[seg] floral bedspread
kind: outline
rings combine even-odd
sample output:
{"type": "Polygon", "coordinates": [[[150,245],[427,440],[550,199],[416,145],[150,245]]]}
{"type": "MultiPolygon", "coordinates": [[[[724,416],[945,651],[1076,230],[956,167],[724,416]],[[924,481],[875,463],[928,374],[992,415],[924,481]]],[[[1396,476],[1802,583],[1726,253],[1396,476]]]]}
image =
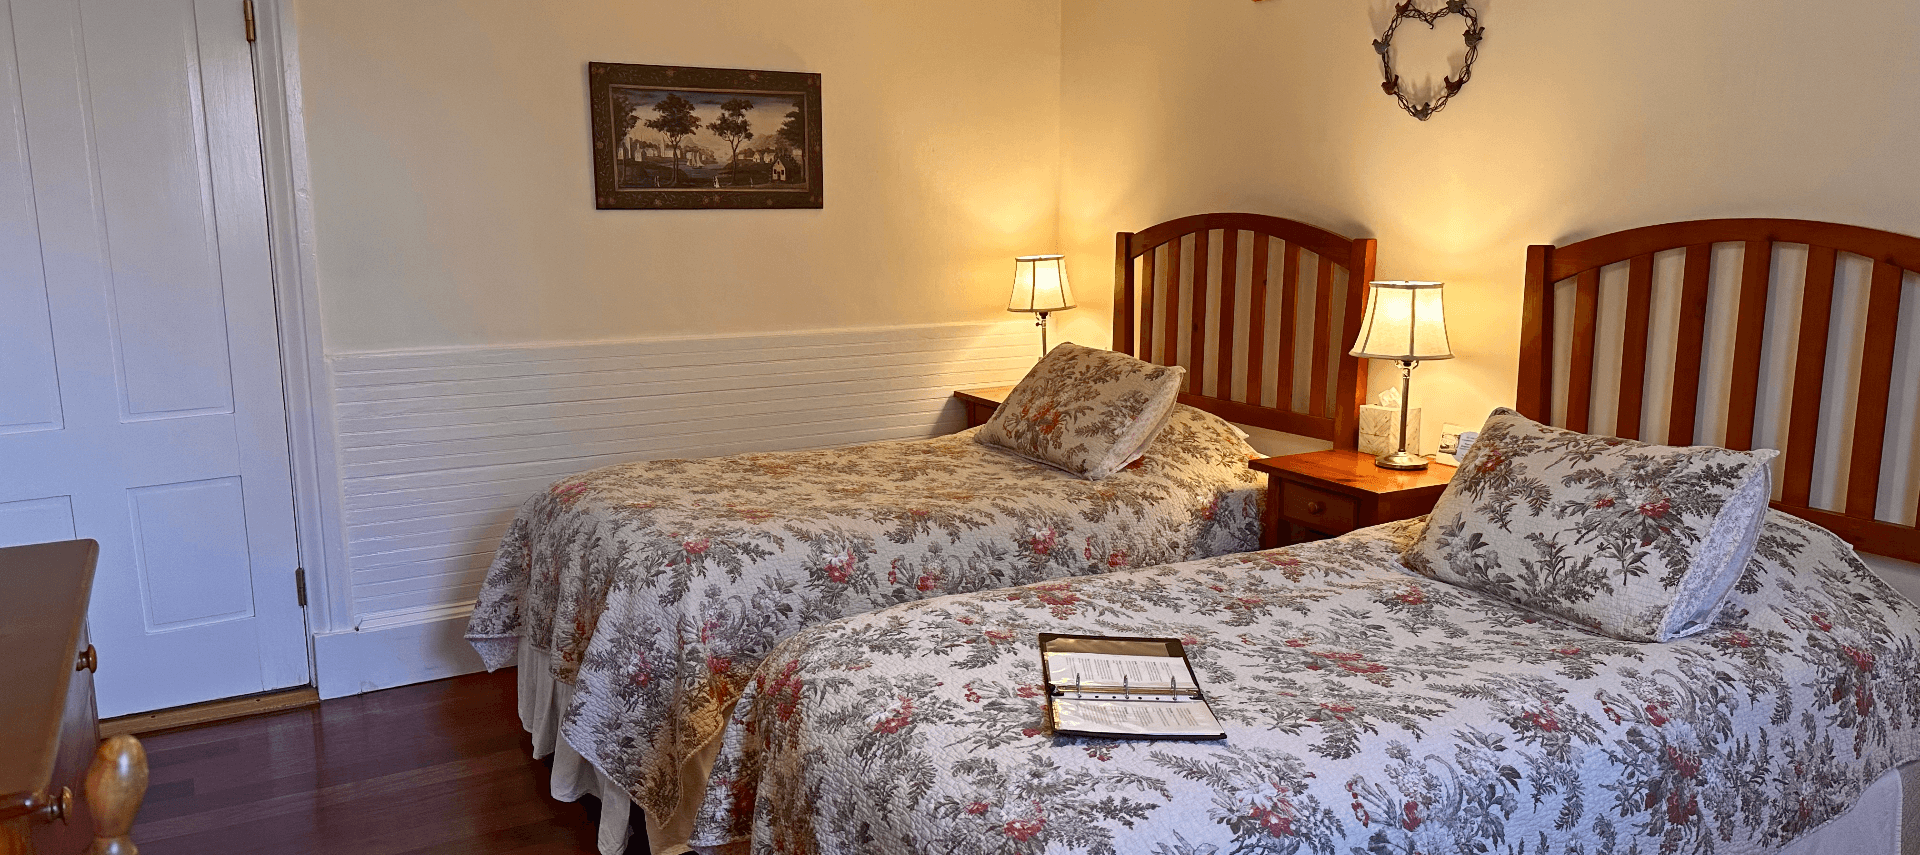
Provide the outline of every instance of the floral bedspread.
{"type": "Polygon", "coordinates": [[[1618,641],[1399,569],[1394,558],[1425,521],[1396,524],[1300,547],[925,601],[804,630],[771,653],[734,711],[695,831],[696,847],[724,847],[750,837],[754,853],[1353,853],[1747,853],[1770,850],[1833,817],[1884,771],[1920,756],[1920,612],[1866,569],[1846,545],[1814,525],[1770,512],[1756,556],[1711,630],[1660,645],[1618,641]],[[1035,634],[1045,631],[1181,637],[1229,737],[1222,743],[1054,738],[1044,733],[1035,634]]]}
{"type": "Polygon", "coordinates": [[[780,640],[807,626],[923,598],[1180,561],[1257,548],[1264,478],[1245,466],[1255,453],[1225,421],[1182,406],[1138,463],[1102,481],[1089,481],[974,442],[972,431],[926,440],[881,442],[828,450],[647,462],[604,468],[559,481],[524,504],[498,548],[466,633],[491,669],[512,663],[522,639],[551,656],[555,677],[575,687],[560,730],[570,745],[658,818],[692,809],[699,783],[682,807],[682,766],[720,736],[732,705],[762,657],[780,640]]]}

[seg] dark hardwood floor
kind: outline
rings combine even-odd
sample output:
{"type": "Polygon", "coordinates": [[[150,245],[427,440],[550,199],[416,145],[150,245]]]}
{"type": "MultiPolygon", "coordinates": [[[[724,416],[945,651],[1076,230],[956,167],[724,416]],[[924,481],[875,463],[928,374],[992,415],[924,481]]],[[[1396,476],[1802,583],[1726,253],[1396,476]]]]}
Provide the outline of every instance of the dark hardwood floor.
{"type": "MultiPolygon", "coordinates": [[[[548,765],[531,758],[531,743],[516,714],[514,672],[504,670],[325,701],[316,706],[143,736],[151,767],[150,790],[133,833],[142,855],[401,855],[454,852],[489,855],[593,853],[598,805],[590,798],[570,805],[548,796],[548,765]]],[[[645,852],[644,842],[634,841],[629,852],[645,852]]]]}

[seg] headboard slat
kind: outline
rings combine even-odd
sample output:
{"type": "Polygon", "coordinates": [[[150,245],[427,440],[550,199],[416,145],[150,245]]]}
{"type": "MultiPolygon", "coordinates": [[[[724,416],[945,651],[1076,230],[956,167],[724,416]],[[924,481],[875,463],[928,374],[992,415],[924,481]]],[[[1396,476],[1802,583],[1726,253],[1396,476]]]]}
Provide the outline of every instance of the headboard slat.
{"type": "Polygon", "coordinates": [[[1194,233],[1193,274],[1190,286],[1191,302],[1188,308],[1188,392],[1196,395],[1203,394],[1206,368],[1206,345],[1208,326],[1208,299],[1211,230],[1203,230],[1194,233]]]}
{"type": "Polygon", "coordinates": [[[1332,302],[1332,277],[1335,260],[1322,254],[1316,261],[1316,295],[1314,307],[1309,404],[1309,412],[1316,416],[1326,416],[1328,411],[1328,380],[1327,373],[1330,347],[1332,302]]]}
{"type": "Polygon", "coordinates": [[[1340,449],[1357,446],[1357,408],[1366,392],[1358,358],[1332,356],[1335,348],[1357,333],[1367,284],[1373,277],[1375,241],[1349,238],[1294,221],[1254,214],[1219,213],[1180,218],[1134,233],[1119,233],[1116,242],[1116,318],[1131,317],[1132,323],[1115,322],[1115,349],[1168,365],[1186,365],[1190,380],[1181,401],[1236,422],[1331,441],[1340,449]],[[1318,292],[1311,319],[1297,317],[1300,253],[1310,250],[1319,258],[1318,292]],[[1270,324],[1265,316],[1270,303],[1271,240],[1285,240],[1280,323],[1270,324]],[[1294,409],[1292,376],[1298,347],[1307,347],[1312,356],[1311,402],[1301,410],[1294,409]],[[1271,371],[1280,391],[1273,406],[1264,405],[1266,379],[1271,371]],[[1243,279],[1248,289],[1248,318],[1242,322],[1238,303],[1243,279]],[[1247,252],[1241,241],[1252,240],[1250,272],[1242,277],[1239,267],[1247,252]],[[1220,232],[1219,271],[1214,274],[1211,257],[1215,231],[1220,232]],[[1345,291],[1334,294],[1335,267],[1345,271],[1345,291]],[[1312,326],[1312,341],[1302,341],[1295,319],[1312,326]],[[1240,365],[1246,366],[1244,386],[1232,382],[1240,365]],[[1268,353],[1280,355],[1271,368],[1268,353]],[[1161,337],[1160,347],[1153,347],[1156,331],[1161,337]],[[1138,261],[1139,279],[1130,275],[1138,261]],[[1213,281],[1220,285],[1210,301],[1213,281]]]}
{"type": "MultiPolygon", "coordinates": [[[[1138,285],[1136,280],[1134,259],[1128,254],[1125,237],[1118,237],[1117,242],[1115,268],[1115,298],[1113,302],[1113,328],[1116,347],[1124,347],[1118,351],[1136,356],[1134,328],[1135,318],[1132,309],[1136,304],[1138,285]]],[[[1150,256],[1145,265],[1147,278],[1150,283],[1152,276],[1150,256]]]]}
{"type": "Polygon", "coordinates": [[[1872,517],[1876,509],[1890,392],[1902,273],[1901,269],[1885,262],[1876,262],[1871,280],[1846,500],[1847,515],[1872,517]]]}
{"type": "Polygon", "coordinates": [[[1837,255],[1832,247],[1812,246],[1809,251],[1803,289],[1785,458],[1782,502],[1800,506],[1810,505],[1812,476],[1818,438],[1822,387],[1825,380],[1837,255]]]}
{"type": "Polygon", "coordinates": [[[1703,370],[1703,349],[1709,299],[1712,244],[1696,244],[1686,248],[1673,377],[1673,398],[1666,443],[1674,445],[1690,445],[1700,440],[1696,428],[1698,396],[1703,370]]]}
{"type": "Polygon", "coordinates": [[[1516,408],[1535,420],[1546,421],[1550,416],[1552,404],[1552,338],[1555,328],[1553,286],[1559,279],[1550,275],[1555,247],[1544,245],[1529,246],[1526,273],[1527,286],[1523,295],[1522,322],[1516,408]]]}
{"type": "Polygon", "coordinates": [[[1180,360],[1180,335],[1182,328],[1180,321],[1180,304],[1186,278],[1182,261],[1183,239],[1176,238],[1167,243],[1167,271],[1165,275],[1166,287],[1162,296],[1162,311],[1161,320],[1163,340],[1155,362],[1163,364],[1178,364],[1180,360]]]}
{"type": "Polygon", "coordinates": [[[1724,446],[1740,450],[1751,450],[1758,405],[1758,390],[1762,363],[1764,334],[1773,251],[1772,241],[1745,241],[1742,277],[1738,300],[1735,338],[1733,347],[1728,417],[1724,446]]]}
{"type": "Polygon", "coordinates": [[[1340,350],[1336,385],[1338,397],[1333,412],[1335,436],[1358,437],[1358,409],[1365,404],[1367,383],[1361,373],[1362,361],[1349,356],[1347,343],[1358,341],[1365,303],[1376,261],[1377,245],[1373,240],[1356,240],[1351,243],[1345,268],[1348,273],[1347,293],[1343,321],[1336,343],[1340,350]]]}
{"type": "MultiPolygon", "coordinates": [[[[1156,249],[1146,251],[1141,257],[1140,310],[1137,314],[1139,326],[1138,343],[1136,348],[1130,331],[1123,340],[1121,326],[1115,325],[1116,349],[1123,345],[1142,360],[1158,363],[1157,356],[1154,352],[1156,295],[1156,260],[1159,254],[1156,249]]],[[[1117,239],[1121,246],[1118,252],[1125,264],[1132,266],[1132,257],[1128,254],[1127,237],[1123,232],[1117,239]]],[[[1124,307],[1117,298],[1115,311],[1134,315],[1131,302],[1124,307]]]]}
{"type": "Polygon", "coordinates": [[[1296,372],[1295,358],[1296,354],[1295,341],[1298,329],[1298,307],[1300,260],[1300,248],[1297,243],[1287,242],[1283,251],[1284,263],[1282,300],[1278,339],[1280,344],[1277,365],[1277,390],[1276,405],[1284,409],[1292,409],[1294,380],[1296,372]]]}
{"type": "Polygon", "coordinates": [[[1599,268],[1594,268],[1578,273],[1576,284],[1574,329],[1570,367],[1566,425],[1569,429],[1584,433],[1589,429],[1591,410],[1591,391],[1594,374],[1595,330],[1597,326],[1599,283],[1599,268]]]}
{"type": "Polygon", "coordinates": [[[1240,400],[1256,403],[1261,402],[1264,388],[1264,372],[1266,329],[1266,306],[1270,237],[1256,233],[1251,235],[1253,246],[1248,315],[1249,325],[1245,390],[1240,400]]]}
{"type": "Polygon", "coordinates": [[[1643,416],[1643,403],[1651,311],[1653,257],[1650,252],[1632,257],[1629,269],[1627,299],[1624,327],[1621,376],[1615,433],[1619,436],[1638,440],[1643,416]]]}
{"type": "Polygon", "coordinates": [[[1232,398],[1231,386],[1235,349],[1237,309],[1237,290],[1236,285],[1240,231],[1229,229],[1222,232],[1219,308],[1219,322],[1214,363],[1216,376],[1215,391],[1223,398],[1232,398]]]}
{"type": "MultiPolygon", "coordinates": [[[[1760,425],[1784,417],[1785,435],[1764,437],[1783,449],[1781,496],[1772,505],[1830,529],[1865,552],[1920,562],[1920,513],[1911,505],[1916,472],[1890,470],[1909,456],[1888,451],[1893,384],[1912,368],[1896,364],[1895,345],[1920,333],[1901,326],[1905,277],[1920,267],[1920,238],[1850,225],[1781,219],[1699,220],[1633,229],[1564,245],[1529,248],[1517,396],[1521,413],[1551,423],[1559,392],[1569,396],[1562,423],[1574,428],[1585,422],[1601,385],[1590,376],[1589,342],[1619,340],[1622,348],[1617,435],[1655,435],[1659,402],[1645,403],[1649,337],[1667,341],[1668,329],[1651,331],[1651,305],[1657,254],[1685,249],[1675,329],[1671,330],[1674,363],[1663,442],[1679,445],[1713,440],[1700,426],[1724,415],[1726,446],[1745,449],[1763,437],[1760,425]],[[1708,384],[1703,357],[1715,281],[1738,290],[1725,296],[1734,313],[1725,360],[1731,364],[1726,394],[1702,395],[1708,384]],[[1586,306],[1601,267],[1630,262],[1624,322],[1617,322],[1586,306]],[[1765,395],[1770,340],[1793,349],[1788,396],[1765,395]],[[1873,266],[1859,303],[1852,298],[1839,263],[1841,255],[1862,257],[1873,266]],[[1738,283],[1721,278],[1714,269],[1717,245],[1745,244],[1738,283]],[[1555,329],[1555,293],[1570,284],[1574,290],[1575,315],[1572,333],[1555,329]],[[1774,255],[1779,245],[1806,246],[1804,274],[1781,275],[1774,255]],[[1823,407],[1851,408],[1851,438],[1823,424],[1823,407]],[[1572,371],[1563,391],[1552,368],[1558,347],[1572,354],[1572,371]],[[1854,335],[1832,333],[1844,304],[1848,321],[1863,313],[1866,327],[1854,335]],[[1830,375],[1848,375],[1858,365],[1857,389],[1824,387],[1830,375]],[[1812,507],[1817,484],[1837,484],[1844,478],[1843,492],[1812,507]],[[1881,492],[1893,484],[1899,494],[1883,502],[1881,492]]],[[[1800,254],[1780,252],[1782,269],[1800,254]]],[[[1913,418],[1903,395],[1901,423],[1913,418]]]]}

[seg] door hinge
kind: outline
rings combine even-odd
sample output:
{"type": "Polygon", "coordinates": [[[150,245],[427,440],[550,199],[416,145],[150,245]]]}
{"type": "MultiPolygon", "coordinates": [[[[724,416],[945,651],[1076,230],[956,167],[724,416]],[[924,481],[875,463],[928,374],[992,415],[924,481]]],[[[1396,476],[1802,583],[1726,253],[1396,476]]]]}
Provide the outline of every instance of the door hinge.
{"type": "Polygon", "coordinates": [[[246,40],[251,43],[256,41],[256,21],[253,0],[243,0],[243,11],[246,40]]]}
{"type": "Polygon", "coordinates": [[[304,568],[296,568],[295,573],[295,579],[298,604],[301,608],[307,607],[308,603],[306,580],[304,568]]]}

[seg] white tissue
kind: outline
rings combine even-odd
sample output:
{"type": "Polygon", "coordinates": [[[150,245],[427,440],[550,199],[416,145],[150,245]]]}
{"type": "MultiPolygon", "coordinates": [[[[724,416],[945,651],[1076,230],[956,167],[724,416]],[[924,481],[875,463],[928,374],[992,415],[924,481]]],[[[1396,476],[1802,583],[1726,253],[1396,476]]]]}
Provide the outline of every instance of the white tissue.
{"type": "Polygon", "coordinates": [[[1395,409],[1397,410],[1401,405],[1402,397],[1399,389],[1390,387],[1379,395],[1377,399],[1379,406],[1395,409]]]}

